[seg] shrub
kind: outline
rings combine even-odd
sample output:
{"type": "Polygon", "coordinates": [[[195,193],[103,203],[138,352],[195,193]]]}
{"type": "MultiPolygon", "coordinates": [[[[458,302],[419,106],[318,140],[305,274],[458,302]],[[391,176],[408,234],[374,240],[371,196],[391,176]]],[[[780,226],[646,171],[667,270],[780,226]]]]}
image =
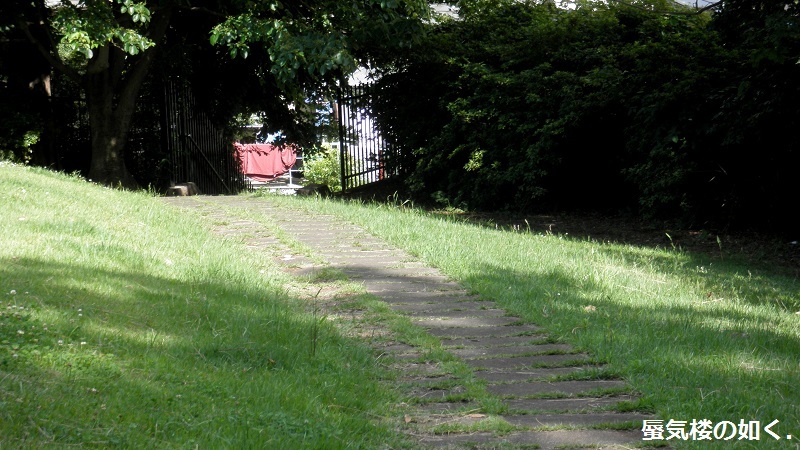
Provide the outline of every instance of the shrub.
{"type": "Polygon", "coordinates": [[[331,192],[336,192],[341,191],[341,170],[339,154],[337,150],[329,144],[322,144],[321,146],[311,151],[304,159],[304,178],[310,182],[327,186],[331,192]]]}

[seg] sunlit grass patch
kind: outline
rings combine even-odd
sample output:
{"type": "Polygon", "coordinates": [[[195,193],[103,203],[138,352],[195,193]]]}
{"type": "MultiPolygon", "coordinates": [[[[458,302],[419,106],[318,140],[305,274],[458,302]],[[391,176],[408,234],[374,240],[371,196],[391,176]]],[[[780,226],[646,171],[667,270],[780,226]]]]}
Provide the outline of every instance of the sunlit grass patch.
{"type": "MultiPolygon", "coordinates": [[[[707,418],[714,421],[758,420],[765,424],[780,419],[781,433],[798,435],[800,391],[793,388],[800,380],[800,280],[783,270],[735,258],[721,258],[670,248],[649,248],[594,241],[580,237],[497,229],[435,216],[414,208],[312,199],[279,199],[286,205],[335,215],[351,221],[415,255],[464,285],[468,290],[498,304],[526,322],[540,325],[555,341],[568,343],[591,355],[592,361],[605,363],[608,370],[626,380],[660,418],[682,420],[707,418]]],[[[762,441],[764,448],[781,448],[779,442],[762,441]]]]}
{"type": "Polygon", "coordinates": [[[377,382],[383,370],[367,347],[343,335],[334,325],[318,320],[285,287],[289,281],[268,258],[254,260],[244,257],[246,250],[234,239],[220,239],[211,234],[207,224],[172,209],[146,194],[115,191],[44,171],[5,164],[0,167],[0,448],[23,448],[83,446],[150,448],[375,448],[382,445],[404,446],[385,419],[395,394],[377,382]]]}
{"type": "Polygon", "coordinates": [[[444,417],[437,420],[435,425],[431,427],[431,433],[441,435],[455,433],[466,433],[489,432],[499,435],[503,435],[523,428],[512,425],[501,418],[493,415],[489,415],[481,413],[470,413],[461,415],[455,415],[451,417],[444,417]]]}

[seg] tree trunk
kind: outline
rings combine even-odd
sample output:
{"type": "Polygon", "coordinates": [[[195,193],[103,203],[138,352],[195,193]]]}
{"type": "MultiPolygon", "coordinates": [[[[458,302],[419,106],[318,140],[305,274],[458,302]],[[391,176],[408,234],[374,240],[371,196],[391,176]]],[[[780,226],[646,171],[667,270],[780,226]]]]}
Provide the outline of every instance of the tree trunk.
{"type": "Polygon", "coordinates": [[[139,185],[126,167],[124,153],[127,136],[127,129],[123,129],[107,120],[96,121],[90,120],[92,154],[88,178],[92,181],[109,186],[127,189],[138,189],[139,185]]]}
{"type": "MultiPolygon", "coordinates": [[[[139,97],[139,93],[154,59],[155,48],[148,49],[138,56],[132,57],[113,45],[107,43],[98,49],[88,64],[85,79],[91,138],[91,148],[92,154],[89,173],[89,177],[92,181],[106,185],[126,189],[138,189],[139,185],[127,168],[125,162],[125,149],[133,115],[139,97]]],[[[172,9],[168,8],[155,13],[148,34],[157,43],[161,42],[170,20],[172,9]]]]}
{"type": "MultiPolygon", "coordinates": [[[[88,62],[85,74],[66,63],[53,51],[55,47],[29,27],[29,21],[21,14],[16,23],[29,40],[55,69],[84,84],[86,89],[89,114],[92,153],[89,176],[92,181],[112,186],[130,189],[138,188],[138,184],[125,165],[125,150],[129,128],[140,90],[153,61],[155,49],[151,48],[134,57],[107,42],[99,47],[88,62]]],[[[143,34],[157,44],[162,42],[168,27],[172,11],[172,5],[154,10],[150,24],[143,34]]],[[[40,12],[49,10],[44,1],[38,0],[36,4],[40,12]]],[[[44,24],[46,20],[43,14],[38,22],[44,24]]]]}
{"type": "Polygon", "coordinates": [[[125,165],[125,147],[137,96],[118,96],[114,84],[111,80],[110,70],[106,69],[95,73],[89,72],[86,76],[86,87],[91,139],[91,162],[88,176],[91,181],[109,186],[127,189],[136,189],[140,187],[125,165]]]}

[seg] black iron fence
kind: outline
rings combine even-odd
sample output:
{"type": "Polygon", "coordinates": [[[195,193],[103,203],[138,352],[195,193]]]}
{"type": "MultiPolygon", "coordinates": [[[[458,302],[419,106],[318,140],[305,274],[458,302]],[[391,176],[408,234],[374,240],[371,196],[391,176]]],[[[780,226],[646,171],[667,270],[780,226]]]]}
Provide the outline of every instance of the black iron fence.
{"type": "Polygon", "coordinates": [[[397,175],[400,169],[396,151],[379,133],[374,119],[374,111],[372,105],[379,100],[378,92],[373,85],[341,86],[338,92],[339,143],[341,170],[341,184],[344,191],[375,182],[397,175]]]}
{"type": "Polygon", "coordinates": [[[240,170],[240,166],[234,154],[230,137],[216,126],[197,106],[189,86],[185,83],[173,80],[166,83],[165,92],[166,103],[165,108],[167,146],[170,154],[173,182],[195,182],[202,194],[234,194],[252,187],[240,170]]]}
{"type": "MultiPolygon", "coordinates": [[[[88,175],[91,157],[91,135],[87,102],[80,85],[65,76],[54,74],[52,82],[52,97],[48,99],[47,106],[40,109],[40,116],[39,120],[42,125],[41,141],[34,156],[33,164],[45,166],[70,173],[77,172],[88,175]]],[[[125,150],[125,163],[128,169],[141,186],[159,189],[167,185],[170,178],[168,163],[169,156],[164,147],[162,117],[163,101],[161,84],[149,79],[138,100],[128,132],[125,150]]]]}

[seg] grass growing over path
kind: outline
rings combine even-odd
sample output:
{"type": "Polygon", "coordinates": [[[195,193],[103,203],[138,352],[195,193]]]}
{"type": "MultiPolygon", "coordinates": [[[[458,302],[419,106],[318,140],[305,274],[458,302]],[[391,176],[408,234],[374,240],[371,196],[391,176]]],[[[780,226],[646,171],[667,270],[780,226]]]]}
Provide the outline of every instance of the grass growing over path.
{"type": "MultiPolygon", "coordinates": [[[[587,351],[624,377],[644,397],[641,406],[650,407],[660,418],[687,421],[708,419],[714,422],[760,421],[762,427],[777,419],[781,421],[771,429],[783,437],[779,442],[761,430],[760,441],[739,440],[738,435],[727,443],[747,448],[793,448],[800,438],[800,301],[800,281],[781,270],[668,249],[645,248],[553,235],[498,230],[436,217],[413,208],[357,204],[316,199],[275,199],[290,207],[299,207],[336,215],[356,223],[440,269],[474,291],[527,320],[545,327],[552,337],[587,351]],[[785,440],[790,433],[794,441],[785,440]]],[[[709,445],[708,441],[684,443],[691,447],[709,445]]]]}
{"type": "Polygon", "coordinates": [[[0,162],[0,448],[23,448],[84,446],[134,448],[375,448],[401,445],[392,431],[376,421],[393,399],[374,379],[380,372],[369,350],[340,335],[333,327],[318,321],[282,288],[286,279],[268,259],[246,259],[242,246],[211,235],[206,225],[168,207],[150,196],[104,189],[64,176],[0,162]],[[311,353],[312,329],[317,344],[311,353]]]}

